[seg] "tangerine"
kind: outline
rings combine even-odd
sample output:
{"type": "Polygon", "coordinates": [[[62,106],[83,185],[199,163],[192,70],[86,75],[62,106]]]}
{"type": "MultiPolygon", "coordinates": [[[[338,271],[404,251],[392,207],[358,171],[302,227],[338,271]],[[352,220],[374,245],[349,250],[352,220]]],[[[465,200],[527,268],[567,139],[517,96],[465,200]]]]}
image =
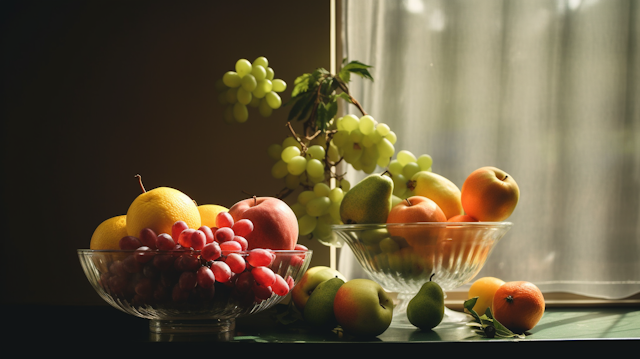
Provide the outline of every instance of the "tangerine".
{"type": "Polygon", "coordinates": [[[493,299],[497,289],[505,283],[503,280],[493,277],[482,277],[473,282],[468,291],[468,299],[478,297],[477,301],[473,308],[474,311],[480,315],[484,314],[487,308],[492,306],[493,299]]]}
{"type": "Polygon", "coordinates": [[[120,249],[119,242],[121,238],[127,236],[126,219],[126,215],[120,215],[108,219],[104,221],[95,229],[90,241],[90,249],[95,250],[116,250],[120,249]]]}
{"type": "Polygon", "coordinates": [[[507,328],[516,333],[523,333],[535,327],[542,317],[545,310],[545,301],[542,293],[538,287],[534,284],[526,281],[511,281],[504,284],[497,289],[493,299],[492,308],[494,318],[507,328]]]}
{"type": "Polygon", "coordinates": [[[216,227],[216,218],[218,213],[223,212],[228,212],[228,208],[220,205],[212,204],[204,204],[197,207],[200,213],[201,219],[201,225],[212,227],[216,227]]]}

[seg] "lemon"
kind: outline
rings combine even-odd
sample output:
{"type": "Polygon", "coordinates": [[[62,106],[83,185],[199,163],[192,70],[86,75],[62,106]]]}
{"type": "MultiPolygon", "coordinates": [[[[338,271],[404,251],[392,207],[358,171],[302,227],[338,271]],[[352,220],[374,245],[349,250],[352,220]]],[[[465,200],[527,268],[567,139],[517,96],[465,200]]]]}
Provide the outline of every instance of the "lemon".
{"type": "Polygon", "coordinates": [[[201,226],[201,220],[200,213],[195,202],[188,196],[182,192],[176,189],[167,187],[159,187],[149,191],[146,191],[138,196],[131,204],[127,212],[127,234],[138,237],[142,229],[146,228],[150,228],[157,234],[165,233],[172,234],[171,228],[176,221],[184,221],[188,227],[196,229],[201,226]]]}
{"type": "Polygon", "coordinates": [[[493,299],[496,292],[505,282],[499,278],[491,277],[483,277],[474,281],[468,291],[468,299],[475,297],[478,297],[473,309],[479,316],[484,315],[487,308],[492,306],[493,299]]]}
{"type": "Polygon", "coordinates": [[[228,212],[228,208],[224,207],[220,205],[210,204],[205,204],[197,206],[201,217],[201,224],[210,227],[216,227],[216,216],[221,212],[228,212]]]}
{"type": "Polygon", "coordinates": [[[119,250],[119,242],[122,237],[127,236],[127,230],[126,215],[120,215],[108,219],[104,221],[95,229],[90,241],[90,249],[95,250],[119,250]]]}

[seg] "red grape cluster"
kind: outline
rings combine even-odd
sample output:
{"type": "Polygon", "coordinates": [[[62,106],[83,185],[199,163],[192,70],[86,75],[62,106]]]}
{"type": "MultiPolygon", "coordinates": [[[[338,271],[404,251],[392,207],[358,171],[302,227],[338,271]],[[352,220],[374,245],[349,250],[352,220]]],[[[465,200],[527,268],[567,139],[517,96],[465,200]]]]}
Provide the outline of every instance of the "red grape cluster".
{"type": "MultiPolygon", "coordinates": [[[[119,243],[121,249],[133,251],[129,255],[120,259],[115,259],[106,265],[108,269],[101,274],[100,282],[107,292],[115,297],[129,300],[135,305],[164,305],[225,303],[231,298],[243,304],[248,305],[268,299],[273,295],[286,296],[293,287],[294,281],[290,275],[279,274],[278,270],[289,266],[300,267],[304,260],[304,255],[292,256],[285,259],[276,258],[275,252],[269,249],[258,248],[247,250],[248,244],[245,237],[254,230],[253,224],[248,218],[235,221],[228,212],[220,212],[216,219],[216,227],[203,226],[197,229],[188,228],[185,222],[181,221],[174,223],[171,234],[164,233],[158,234],[148,228],[143,229],[138,237],[130,236],[123,237],[119,243]]],[[[305,249],[301,245],[296,249],[305,249]]]]}

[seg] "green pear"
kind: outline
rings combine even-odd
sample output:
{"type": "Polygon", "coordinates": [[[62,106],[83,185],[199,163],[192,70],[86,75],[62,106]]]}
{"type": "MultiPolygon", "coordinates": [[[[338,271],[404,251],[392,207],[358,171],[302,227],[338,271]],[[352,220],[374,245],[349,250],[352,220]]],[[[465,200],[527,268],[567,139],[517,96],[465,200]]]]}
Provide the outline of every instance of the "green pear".
{"type": "Polygon", "coordinates": [[[431,199],[441,208],[447,218],[450,218],[457,215],[463,214],[463,210],[461,202],[461,191],[452,181],[441,175],[428,171],[419,171],[413,175],[408,187],[412,190],[413,194],[431,199]]]}
{"type": "Polygon", "coordinates": [[[366,177],[351,188],[343,197],[340,208],[340,216],[343,223],[350,224],[385,223],[392,206],[392,194],[394,185],[392,179],[385,173],[379,174],[373,174],[366,177]]]}
{"type": "Polygon", "coordinates": [[[423,330],[429,330],[440,324],[444,316],[444,294],[442,288],[435,282],[431,280],[422,285],[419,291],[409,302],[406,311],[408,320],[415,326],[423,330]]]}
{"type": "Polygon", "coordinates": [[[323,282],[318,285],[311,294],[304,308],[303,316],[305,321],[317,329],[332,329],[338,324],[334,313],[334,301],[337,291],[345,282],[342,278],[334,277],[323,282]]]}

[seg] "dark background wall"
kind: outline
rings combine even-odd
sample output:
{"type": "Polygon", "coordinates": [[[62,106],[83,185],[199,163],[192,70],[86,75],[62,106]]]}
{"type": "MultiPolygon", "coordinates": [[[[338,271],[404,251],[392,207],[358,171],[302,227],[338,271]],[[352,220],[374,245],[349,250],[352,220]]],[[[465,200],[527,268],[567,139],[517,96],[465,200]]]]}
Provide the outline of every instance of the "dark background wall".
{"type": "MultiPolygon", "coordinates": [[[[329,0],[230,1],[69,1],[3,0],[0,9],[2,25],[2,182],[3,232],[1,249],[2,303],[103,304],[82,273],[75,249],[88,247],[93,229],[108,217],[123,214],[140,190],[134,175],[141,174],[147,189],[164,186],[180,189],[201,204],[210,203],[228,206],[251,195],[276,195],[283,183],[269,176],[272,162],[266,155],[267,146],[284,138],[287,109],[282,109],[266,120],[253,111],[245,125],[225,125],[213,83],[242,58],[268,57],[277,77],[292,85],[296,76],[319,67],[330,68],[329,0]]],[[[316,251],[311,265],[328,264],[328,249],[314,242],[303,242],[316,251]]],[[[290,97],[290,88],[283,95],[284,101],[290,97]]]]}

